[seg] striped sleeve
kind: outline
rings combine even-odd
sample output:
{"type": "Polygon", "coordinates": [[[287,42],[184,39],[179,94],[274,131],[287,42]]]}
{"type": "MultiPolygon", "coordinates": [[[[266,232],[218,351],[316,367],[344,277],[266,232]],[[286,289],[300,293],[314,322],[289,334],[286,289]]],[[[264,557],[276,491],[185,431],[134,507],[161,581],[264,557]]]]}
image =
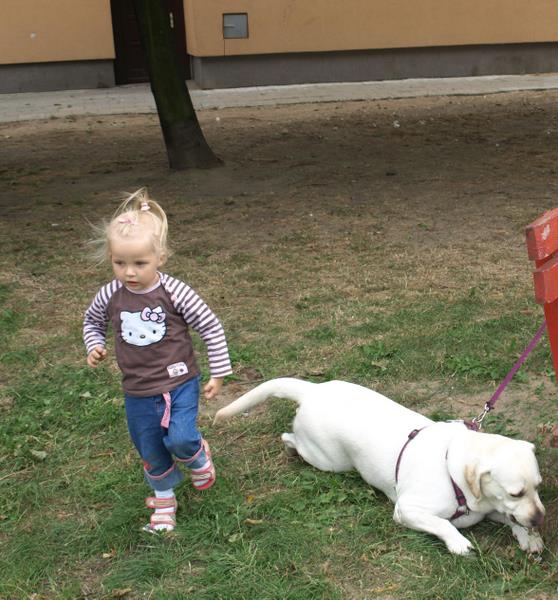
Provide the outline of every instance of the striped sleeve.
{"type": "Polygon", "coordinates": [[[91,304],[85,313],[83,325],[83,338],[86,348],[88,354],[98,345],[105,347],[106,343],[106,334],[109,318],[107,312],[108,303],[111,297],[114,293],[122,284],[116,280],[102,287],[96,295],[91,304]]]}
{"type": "Polygon", "coordinates": [[[232,374],[231,364],[224,330],[218,318],[193,289],[183,282],[167,275],[163,275],[163,284],[172,301],[175,308],[182,316],[187,325],[198,333],[206,345],[210,372],[212,377],[222,377],[232,374]]]}

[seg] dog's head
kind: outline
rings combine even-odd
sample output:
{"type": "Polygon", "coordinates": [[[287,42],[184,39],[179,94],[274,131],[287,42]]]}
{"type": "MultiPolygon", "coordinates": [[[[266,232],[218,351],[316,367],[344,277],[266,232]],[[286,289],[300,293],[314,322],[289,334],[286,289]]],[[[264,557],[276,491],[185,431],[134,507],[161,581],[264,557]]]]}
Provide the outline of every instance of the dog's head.
{"type": "Polygon", "coordinates": [[[497,435],[490,435],[490,444],[483,447],[472,462],[465,466],[465,478],[470,489],[477,500],[489,503],[495,511],[505,514],[513,521],[527,528],[539,527],[544,521],[545,509],[540,500],[537,490],[541,480],[533,444],[524,441],[514,440],[497,435]]]}

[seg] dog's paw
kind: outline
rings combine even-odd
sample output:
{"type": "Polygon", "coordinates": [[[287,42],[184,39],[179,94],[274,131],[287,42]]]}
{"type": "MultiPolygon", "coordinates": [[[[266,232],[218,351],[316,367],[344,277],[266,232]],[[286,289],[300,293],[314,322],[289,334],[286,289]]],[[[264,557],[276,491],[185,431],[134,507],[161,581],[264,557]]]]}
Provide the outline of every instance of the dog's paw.
{"type": "Polygon", "coordinates": [[[296,441],[293,433],[282,433],[281,438],[284,444],[284,448],[285,452],[288,457],[294,457],[298,455],[298,452],[296,446],[296,441]]]}
{"type": "Polygon", "coordinates": [[[293,458],[298,456],[298,453],[296,449],[285,445],[284,447],[284,451],[285,455],[289,458],[293,458]]]}
{"type": "Polygon", "coordinates": [[[540,534],[535,531],[531,531],[519,526],[514,526],[512,530],[514,536],[517,540],[521,549],[529,553],[539,553],[543,551],[544,547],[544,543],[540,534]]]}
{"type": "Polygon", "coordinates": [[[469,540],[463,536],[459,535],[459,537],[455,537],[449,540],[446,540],[446,544],[449,551],[454,554],[459,555],[467,555],[473,547],[469,540]]]}

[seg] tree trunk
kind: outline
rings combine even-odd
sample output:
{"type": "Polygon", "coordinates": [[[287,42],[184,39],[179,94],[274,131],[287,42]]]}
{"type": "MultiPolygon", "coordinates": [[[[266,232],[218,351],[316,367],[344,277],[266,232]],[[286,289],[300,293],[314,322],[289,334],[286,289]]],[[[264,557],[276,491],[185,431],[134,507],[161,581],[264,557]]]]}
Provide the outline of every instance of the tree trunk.
{"type": "Polygon", "coordinates": [[[156,104],[171,169],[182,170],[190,168],[211,168],[223,163],[213,152],[206,141],[197,118],[187,86],[181,73],[175,51],[166,3],[162,0],[133,0],[142,45],[146,57],[151,87],[156,104]]]}

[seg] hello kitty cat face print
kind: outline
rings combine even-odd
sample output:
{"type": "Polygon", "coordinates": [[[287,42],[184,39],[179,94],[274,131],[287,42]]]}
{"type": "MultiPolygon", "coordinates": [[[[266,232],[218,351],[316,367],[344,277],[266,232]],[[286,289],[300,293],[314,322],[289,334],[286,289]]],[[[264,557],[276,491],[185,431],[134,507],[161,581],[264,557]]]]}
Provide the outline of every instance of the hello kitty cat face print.
{"type": "Polygon", "coordinates": [[[120,314],[121,322],[121,339],[128,344],[139,346],[146,346],[157,343],[163,339],[166,333],[166,315],[160,305],[153,309],[146,307],[141,311],[135,312],[122,311],[120,314]]]}

